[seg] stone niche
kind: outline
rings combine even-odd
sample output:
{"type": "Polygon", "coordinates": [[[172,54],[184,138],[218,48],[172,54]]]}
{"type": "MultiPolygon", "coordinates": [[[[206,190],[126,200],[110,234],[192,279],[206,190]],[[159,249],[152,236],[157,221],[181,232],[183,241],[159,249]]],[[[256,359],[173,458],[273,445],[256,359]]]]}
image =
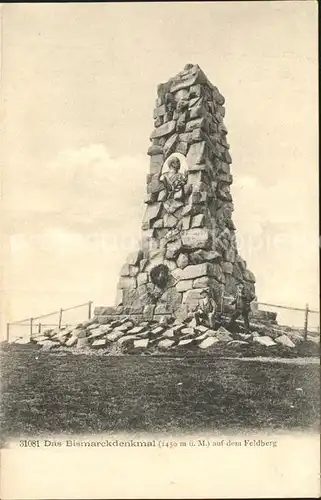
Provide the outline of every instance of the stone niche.
{"type": "Polygon", "coordinates": [[[161,315],[171,315],[182,320],[196,306],[203,288],[208,286],[220,307],[224,309],[224,296],[233,295],[237,282],[242,282],[251,292],[255,294],[255,278],[238,252],[235,234],[236,230],[232,217],[234,208],[230,188],[232,183],[230,146],[227,141],[227,131],[223,120],[225,115],[224,98],[217,88],[211,84],[198,65],[188,64],[182,71],[165,83],[158,85],[156,104],[154,111],[154,129],[150,137],[151,144],[148,150],[150,161],[145,200],[146,208],[142,223],[142,237],[137,251],[129,255],[120,272],[117,294],[117,313],[133,315],[147,319],[156,319],[161,315]]]}

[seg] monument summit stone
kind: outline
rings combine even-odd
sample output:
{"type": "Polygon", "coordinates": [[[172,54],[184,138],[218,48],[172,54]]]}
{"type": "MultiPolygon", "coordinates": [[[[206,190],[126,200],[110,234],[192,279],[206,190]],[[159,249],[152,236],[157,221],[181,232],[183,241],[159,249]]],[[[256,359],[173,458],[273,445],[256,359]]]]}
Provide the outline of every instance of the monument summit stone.
{"type": "Polygon", "coordinates": [[[147,177],[146,208],[142,223],[142,236],[138,251],[129,255],[120,272],[116,308],[118,314],[134,315],[146,319],[156,319],[162,316],[170,315],[182,320],[197,306],[203,288],[209,288],[214,299],[222,306],[224,295],[234,295],[237,283],[242,282],[251,292],[255,294],[255,278],[238,252],[235,227],[232,216],[234,208],[230,188],[232,183],[230,146],[227,141],[227,130],[224,124],[225,108],[225,99],[219,91],[207,78],[198,65],[187,64],[182,72],[157,87],[156,105],[154,112],[154,129],[150,137],[151,144],[148,150],[150,165],[147,177]]]}

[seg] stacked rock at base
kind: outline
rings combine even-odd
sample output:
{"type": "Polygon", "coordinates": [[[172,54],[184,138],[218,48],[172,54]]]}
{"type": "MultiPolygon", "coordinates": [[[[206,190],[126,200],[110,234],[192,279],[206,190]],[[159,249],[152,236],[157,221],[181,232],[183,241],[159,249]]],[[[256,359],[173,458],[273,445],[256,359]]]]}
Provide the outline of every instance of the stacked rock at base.
{"type": "Polygon", "coordinates": [[[130,314],[147,319],[170,315],[183,320],[197,305],[203,288],[209,288],[217,302],[222,306],[224,297],[235,293],[237,283],[243,283],[251,293],[255,294],[255,278],[238,252],[235,233],[236,229],[232,219],[234,207],[230,189],[232,183],[230,146],[227,141],[227,131],[223,120],[225,113],[224,98],[216,87],[212,85],[198,65],[187,64],[183,70],[167,82],[158,86],[156,105],[154,112],[154,129],[150,137],[151,143],[148,152],[150,159],[150,168],[147,178],[146,208],[142,224],[142,239],[138,251],[130,255],[121,269],[117,297],[117,311],[121,314],[130,314]]]}
{"type": "Polygon", "coordinates": [[[319,351],[319,340],[309,337],[305,342],[303,331],[297,331],[287,327],[274,326],[256,322],[251,323],[252,334],[245,333],[241,322],[237,320],[238,326],[237,331],[231,332],[222,326],[212,329],[204,325],[193,325],[193,320],[187,319],[183,323],[172,317],[163,322],[155,320],[135,322],[132,316],[115,316],[108,318],[104,316],[94,316],[94,317],[73,327],[64,326],[43,331],[40,335],[36,335],[29,339],[17,339],[11,343],[16,344],[24,344],[29,343],[44,351],[57,351],[66,350],[72,352],[97,353],[115,356],[125,354],[159,355],[166,352],[170,355],[174,355],[177,350],[180,355],[195,355],[204,353],[213,354],[220,356],[238,353],[251,353],[251,355],[263,355],[268,351],[270,355],[282,356],[290,353],[294,354],[317,355],[319,351]]]}

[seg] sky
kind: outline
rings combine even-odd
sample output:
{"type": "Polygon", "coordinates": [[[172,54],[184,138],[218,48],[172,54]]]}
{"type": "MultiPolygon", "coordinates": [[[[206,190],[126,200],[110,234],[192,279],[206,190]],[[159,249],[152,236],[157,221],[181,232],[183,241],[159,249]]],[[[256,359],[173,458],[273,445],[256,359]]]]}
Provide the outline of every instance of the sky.
{"type": "MultiPolygon", "coordinates": [[[[301,307],[307,303],[318,309],[318,253],[319,249],[318,220],[317,3],[309,0],[305,2],[241,2],[13,4],[2,5],[1,84],[2,95],[1,172],[2,251],[1,299],[2,323],[42,314],[91,300],[96,304],[113,305],[119,271],[128,253],[136,248],[139,240],[149,162],[147,151],[152,130],[157,85],[175,75],[188,63],[197,63],[226,98],[226,123],[232,158],[234,215],[240,252],[257,278],[257,293],[259,301],[301,307]]],[[[302,314],[297,318],[289,321],[302,323],[302,314]]]]}

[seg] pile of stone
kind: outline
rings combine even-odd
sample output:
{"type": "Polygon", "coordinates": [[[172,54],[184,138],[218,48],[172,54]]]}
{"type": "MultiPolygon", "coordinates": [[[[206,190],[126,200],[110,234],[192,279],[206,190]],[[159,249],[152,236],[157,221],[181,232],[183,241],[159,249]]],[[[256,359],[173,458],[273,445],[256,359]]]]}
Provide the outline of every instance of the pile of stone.
{"type": "Polygon", "coordinates": [[[203,325],[196,326],[193,319],[182,323],[175,319],[169,320],[165,317],[159,322],[153,321],[146,321],[135,324],[129,316],[116,319],[105,318],[104,325],[96,317],[80,324],[74,329],[64,328],[45,331],[43,335],[31,340],[44,350],[49,350],[61,347],[84,350],[95,349],[109,349],[116,353],[139,353],[150,354],[163,351],[196,349],[201,351],[214,350],[219,346],[225,345],[233,347],[247,347],[258,344],[268,349],[277,345],[292,349],[302,342],[303,336],[295,332],[283,332],[280,328],[274,329],[258,324],[260,332],[255,331],[250,334],[246,334],[240,321],[238,323],[238,332],[232,334],[223,326],[219,326],[215,331],[203,325]]]}
{"type": "Polygon", "coordinates": [[[255,277],[238,251],[232,213],[234,209],[230,188],[232,183],[230,147],[227,141],[227,130],[223,121],[225,114],[224,97],[208,79],[198,65],[187,64],[183,70],[167,82],[158,86],[154,120],[155,128],[150,137],[151,145],[148,151],[150,158],[150,168],[147,179],[146,209],[142,224],[142,238],[138,251],[130,255],[121,270],[118,286],[117,307],[122,314],[140,315],[141,320],[156,319],[165,314],[173,315],[182,321],[197,304],[203,288],[209,287],[217,303],[224,303],[224,295],[234,294],[237,283],[242,282],[251,294],[255,294],[255,277]],[[170,157],[180,158],[180,164],[185,163],[186,173],[165,177],[170,157]],[[177,182],[174,194],[170,189],[177,182]]]}

